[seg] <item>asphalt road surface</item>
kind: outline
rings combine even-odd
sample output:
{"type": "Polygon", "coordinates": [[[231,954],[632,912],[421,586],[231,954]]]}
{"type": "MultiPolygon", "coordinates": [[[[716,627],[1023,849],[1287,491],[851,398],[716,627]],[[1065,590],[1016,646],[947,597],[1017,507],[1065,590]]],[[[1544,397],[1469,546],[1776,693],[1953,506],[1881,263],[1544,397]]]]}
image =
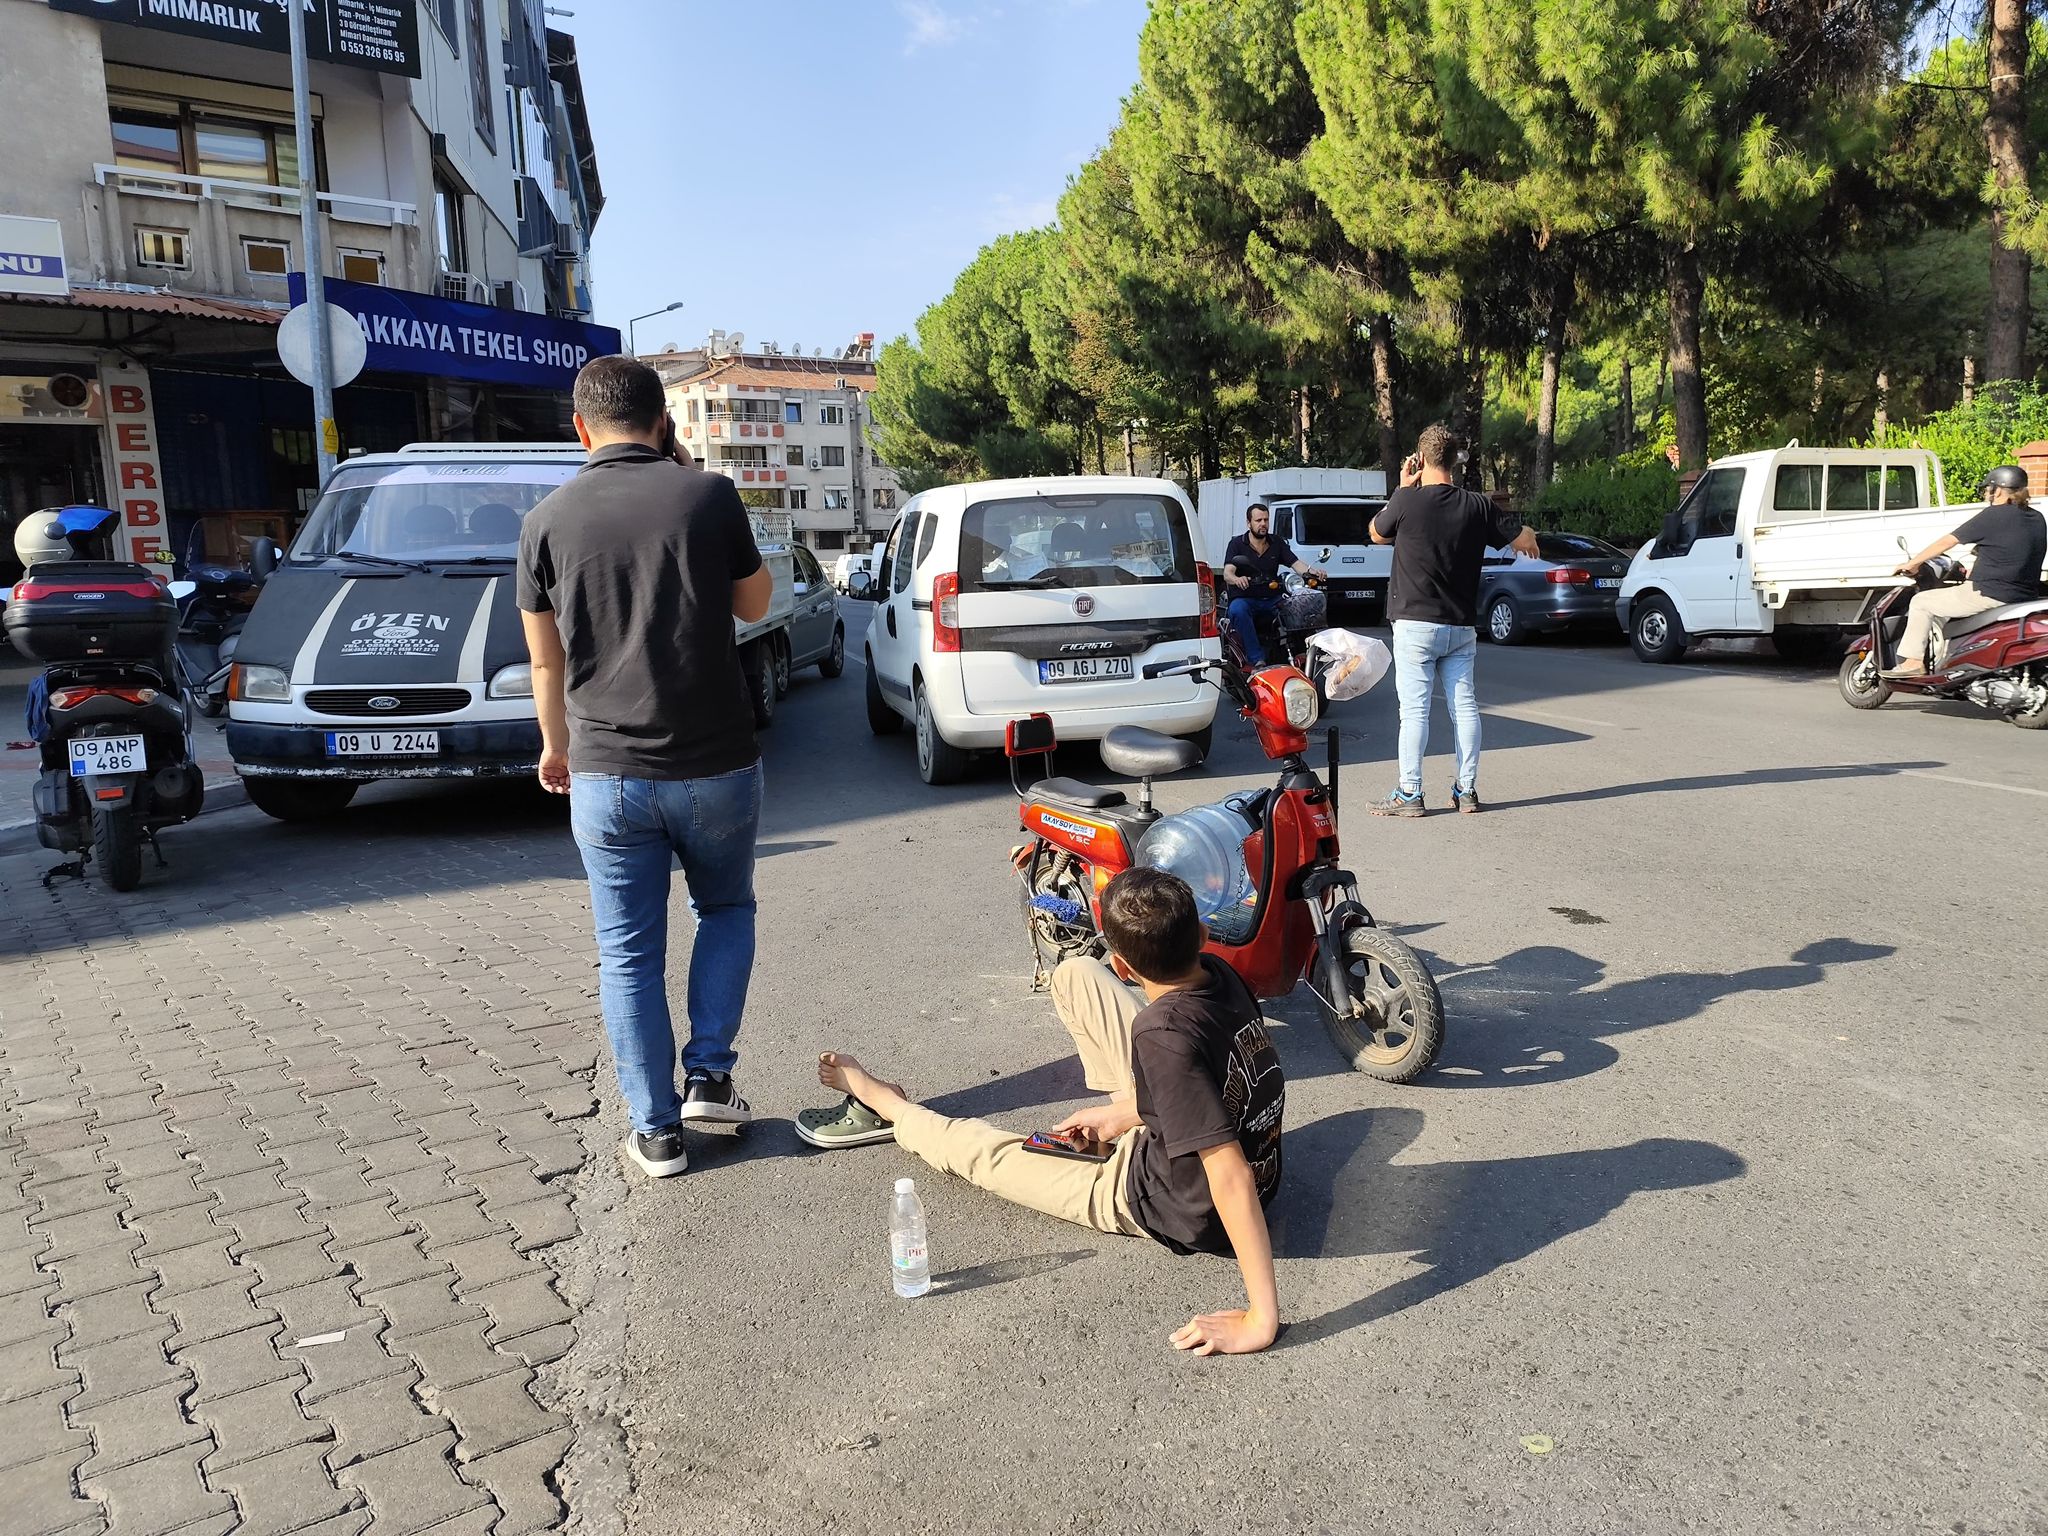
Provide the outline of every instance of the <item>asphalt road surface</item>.
{"type": "MultiPolygon", "coordinates": [[[[537,1367],[539,1474],[584,1531],[2048,1532],[2048,1088],[2041,1067],[2048,741],[1973,710],[1912,704],[1851,712],[1826,673],[1734,655],[1651,669],[1619,645],[1545,643],[1481,653],[1486,815],[1377,822],[1362,807],[1391,785],[1396,713],[1391,683],[1331,713],[1344,730],[1343,842],[1374,912],[1427,955],[1450,1020],[1440,1068],[1417,1086],[1388,1087],[1341,1069],[1305,993],[1269,1009],[1289,1079],[1285,1183],[1272,1212],[1286,1329],[1272,1352],[1239,1360],[1181,1358],[1167,1335],[1193,1313],[1241,1303],[1232,1264],[1064,1226],[941,1178],[890,1146],[823,1154],[799,1144],[786,1119],[824,1097],[812,1077],[819,1049],[845,1049],[949,1111],[1042,1128],[1087,1096],[1047,1000],[1035,996],[1007,853],[1015,810],[999,760],[943,791],[917,782],[910,739],[869,736],[856,639],[842,680],[800,679],[767,735],[759,955],[738,1081],[766,1119],[737,1141],[693,1136],[691,1172],[659,1185],[624,1172],[608,1060],[596,1056],[588,1160],[548,1186],[570,1190],[575,1235],[538,1249],[575,1312],[574,1345],[537,1367]],[[906,1303],[888,1285],[886,1205],[896,1176],[919,1176],[931,1220],[935,1291],[906,1303]]],[[[237,809],[165,837],[174,864],[144,889],[161,921],[125,924],[102,893],[36,890],[37,855],[0,858],[7,902],[72,945],[123,947],[284,905],[296,880],[335,918],[343,876],[382,892],[374,942],[462,937],[472,912],[518,910],[527,938],[492,927],[511,953],[528,942],[588,997],[586,902],[560,810],[524,793],[379,789],[330,828],[284,829],[237,809]]],[[[1247,726],[1222,724],[1210,766],[1159,788],[1167,810],[1271,781],[1247,726]]],[[[1439,711],[1426,792],[1448,801],[1448,729],[1439,711]]],[[[61,1008],[70,972],[23,940],[61,1008]]],[[[464,1034],[464,999],[443,990],[450,1032],[464,1034]]],[[[1100,776],[1091,751],[1074,750],[1062,770],[1100,776]]]]}

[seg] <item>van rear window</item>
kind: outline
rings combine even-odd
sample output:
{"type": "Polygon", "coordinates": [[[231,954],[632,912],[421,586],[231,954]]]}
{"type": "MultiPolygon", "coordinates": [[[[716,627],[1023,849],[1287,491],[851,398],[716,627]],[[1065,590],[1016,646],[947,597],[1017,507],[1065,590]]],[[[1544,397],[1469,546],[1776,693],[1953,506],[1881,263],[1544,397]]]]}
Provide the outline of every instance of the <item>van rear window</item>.
{"type": "Polygon", "coordinates": [[[959,570],[962,592],[1194,582],[1195,560],[1185,513],[1177,501],[1156,495],[1114,494],[1033,496],[978,503],[966,509],[960,537],[959,570]]]}

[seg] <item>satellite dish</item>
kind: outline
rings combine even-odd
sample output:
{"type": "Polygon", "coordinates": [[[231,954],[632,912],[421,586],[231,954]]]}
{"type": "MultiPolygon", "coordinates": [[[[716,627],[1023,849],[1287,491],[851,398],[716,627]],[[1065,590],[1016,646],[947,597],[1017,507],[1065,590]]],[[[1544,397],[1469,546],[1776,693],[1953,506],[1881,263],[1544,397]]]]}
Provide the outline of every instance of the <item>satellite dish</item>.
{"type": "Polygon", "coordinates": [[[744,332],[733,332],[724,339],[728,353],[739,352],[745,340],[744,332]]]}

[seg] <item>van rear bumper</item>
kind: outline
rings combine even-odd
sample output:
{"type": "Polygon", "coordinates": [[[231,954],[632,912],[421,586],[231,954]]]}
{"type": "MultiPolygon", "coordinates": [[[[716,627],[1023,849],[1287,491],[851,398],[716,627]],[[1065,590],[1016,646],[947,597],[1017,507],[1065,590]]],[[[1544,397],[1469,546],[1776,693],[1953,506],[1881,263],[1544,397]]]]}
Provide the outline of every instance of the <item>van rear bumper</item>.
{"type": "Polygon", "coordinates": [[[536,772],[542,746],[538,721],[524,720],[446,724],[405,722],[407,727],[438,732],[442,751],[434,758],[330,757],[324,740],[332,725],[280,725],[230,721],[226,730],[229,751],[238,773],[246,777],[313,778],[360,780],[398,778],[483,778],[527,775],[536,772]]]}
{"type": "MultiPolygon", "coordinates": [[[[1100,740],[1114,725],[1132,724],[1169,735],[1190,735],[1211,724],[1217,712],[1217,694],[1209,688],[1207,698],[1199,697],[1185,704],[1063,710],[1040,701],[1034,708],[1052,715],[1057,737],[1061,742],[1100,740]]],[[[943,737],[952,745],[968,749],[996,749],[1005,746],[1007,722],[1014,716],[961,713],[940,720],[943,737]]]]}

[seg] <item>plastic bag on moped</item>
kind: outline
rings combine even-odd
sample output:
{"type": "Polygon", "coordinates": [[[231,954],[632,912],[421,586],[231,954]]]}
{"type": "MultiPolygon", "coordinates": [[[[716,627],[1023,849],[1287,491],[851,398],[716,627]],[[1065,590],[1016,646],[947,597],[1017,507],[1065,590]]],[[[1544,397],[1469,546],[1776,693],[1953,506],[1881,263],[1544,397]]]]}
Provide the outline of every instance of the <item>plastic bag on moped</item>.
{"type": "Polygon", "coordinates": [[[1312,654],[1320,654],[1326,661],[1320,680],[1329,700],[1335,702],[1352,698],[1367,692],[1387,674],[1393,664],[1390,649],[1380,640],[1341,628],[1328,628],[1309,636],[1307,646],[1312,654]]]}

